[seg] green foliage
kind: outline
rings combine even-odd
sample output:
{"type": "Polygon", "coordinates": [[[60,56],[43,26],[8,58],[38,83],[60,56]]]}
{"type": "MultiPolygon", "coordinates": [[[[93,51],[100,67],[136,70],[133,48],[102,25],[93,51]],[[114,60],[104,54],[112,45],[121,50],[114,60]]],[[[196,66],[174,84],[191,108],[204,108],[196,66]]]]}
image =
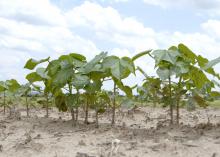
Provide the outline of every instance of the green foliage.
{"type": "Polygon", "coordinates": [[[43,63],[49,61],[50,57],[48,57],[48,58],[40,60],[39,61],[31,58],[31,59],[28,60],[25,65],[24,68],[31,70],[33,70],[38,64],[43,63]]]}
{"type": "Polygon", "coordinates": [[[59,111],[66,112],[68,110],[66,102],[66,98],[65,95],[62,94],[55,97],[55,104],[59,111]]]}
{"type": "Polygon", "coordinates": [[[115,56],[109,56],[104,59],[102,65],[103,63],[103,67],[105,70],[109,70],[110,74],[114,77],[119,80],[123,79],[129,76],[130,73],[134,73],[135,71],[135,69],[134,64],[130,58],[126,57],[124,57],[120,59],[119,57],[115,56]]]}
{"type": "Polygon", "coordinates": [[[145,51],[144,51],[140,53],[139,53],[136,55],[132,57],[132,61],[134,61],[142,57],[143,56],[150,54],[150,52],[153,50],[147,50],[145,51]]]}
{"type": "Polygon", "coordinates": [[[188,47],[183,44],[179,44],[178,47],[178,51],[181,53],[185,60],[191,62],[193,64],[195,64],[197,59],[196,53],[195,55],[188,47]]]}
{"type": "Polygon", "coordinates": [[[161,61],[166,61],[172,64],[175,64],[177,60],[177,59],[180,55],[179,51],[169,50],[156,50],[154,51],[153,51],[152,55],[154,56],[156,64],[157,66],[160,62],[161,64],[161,61]]]}

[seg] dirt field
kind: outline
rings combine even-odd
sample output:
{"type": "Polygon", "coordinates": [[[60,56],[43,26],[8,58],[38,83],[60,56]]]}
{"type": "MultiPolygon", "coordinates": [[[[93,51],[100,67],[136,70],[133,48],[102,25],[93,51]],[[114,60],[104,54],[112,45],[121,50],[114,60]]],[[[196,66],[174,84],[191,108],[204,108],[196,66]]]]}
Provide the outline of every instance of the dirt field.
{"type": "MultiPolygon", "coordinates": [[[[75,127],[73,128],[69,113],[59,113],[54,109],[50,111],[50,118],[44,118],[44,110],[32,110],[30,119],[25,117],[25,110],[20,110],[21,118],[19,121],[19,116],[11,117],[3,116],[2,111],[0,114],[0,157],[109,157],[113,156],[122,157],[220,157],[220,109],[210,108],[206,110],[197,110],[193,112],[188,112],[181,109],[181,124],[179,127],[169,126],[168,117],[168,113],[166,109],[156,108],[142,108],[135,111],[134,115],[125,115],[124,118],[118,114],[117,117],[117,124],[113,129],[110,125],[110,115],[105,118],[100,117],[100,127],[96,129],[94,123],[85,126],[82,121],[75,127]]],[[[94,122],[93,114],[90,114],[90,122],[94,122]]],[[[83,116],[79,119],[83,120],[83,116]]]]}

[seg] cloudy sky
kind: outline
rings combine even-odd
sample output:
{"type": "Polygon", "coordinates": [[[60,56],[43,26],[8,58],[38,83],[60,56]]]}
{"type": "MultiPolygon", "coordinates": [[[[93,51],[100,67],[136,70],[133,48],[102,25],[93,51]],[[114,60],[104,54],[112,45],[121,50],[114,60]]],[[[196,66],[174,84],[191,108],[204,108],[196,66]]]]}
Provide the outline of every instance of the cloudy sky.
{"type": "MultiPolygon", "coordinates": [[[[23,69],[24,64],[28,58],[34,58],[39,59],[51,56],[53,59],[62,54],[73,52],[83,53],[89,60],[101,51],[107,51],[111,54],[122,56],[132,56],[141,51],[148,49],[167,48],[172,45],[176,45],[179,43],[183,43],[189,46],[195,53],[200,54],[210,59],[216,58],[220,56],[220,0],[134,0],[88,0],[86,1],[80,0],[0,0],[0,80],[14,78],[23,83],[25,82],[25,75],[28,71],[23,69]]],[[[143,67],[148,74],[154,74],[153,61],[143,57],[137,64],[143,67]]],[[[130,79],[130,83],[140,81],[141,77],[134,79],[130,79]]],[[[220,66],[216,66],[216,70],[220,73],[220,66]]]]}

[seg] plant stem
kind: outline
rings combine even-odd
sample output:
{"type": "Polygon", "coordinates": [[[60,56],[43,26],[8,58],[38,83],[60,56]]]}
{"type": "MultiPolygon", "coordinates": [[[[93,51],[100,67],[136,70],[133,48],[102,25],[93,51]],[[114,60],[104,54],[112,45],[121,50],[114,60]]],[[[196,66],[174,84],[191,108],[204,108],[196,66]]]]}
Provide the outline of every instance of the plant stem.
{"type": "MultiPolygon", "coordinates": [[[[76,124],[76,123],[75,119],[76,121],[75,116],[75,112],[73,107],[71,106],[70,112],[71,112],[72,119],[73,125],[74,127],[76,124]]],[[[72,94],[72,88],[71,83],[68,83],[69,93],[71,96],[72,94]]]]}
{"type": "Polygon", "coordinates": [[[79,113],[78,115],[79,111],[77,106],[76,109],[76,119],[75,119],[77,123],[78,121],[78,117],[79,113]]]}
{"type": "Polygon", "coordinates": [[[79,106],[78,108],[79,102],[79,90],[77,90],[77,101],[76,114],[76,122],[78,122],[78,117],[79,109],[78,111],[79,106]]]}
{"type": "Polygon", "coordinates": [[[71,114],[73,125],[75,124],[75,113],[73,108],[71,108],[71,114]]]}
{"type": "Polygon", "coordinates": [[[6,108],[6,95],[4,90],[4,97],[3,104],[4,110],[4,114],[5,116],[6,108]]]}
{"type": "Polygon", "coordinates": [[[48,112],[49,108],[49,100],[47,92],[46,95],[46,118],[50,117],[49,116],[49,110],[48,112]]]}
{"type": "Polygon", "coordinates": [[[170,124],[173,124],[173,109],[172,96],[172,91],[171,82],[171,78],[169,75],[169,96],[170,102],[169,100],[170,104],[170,124]]]}
{"type": "Polygon", "coordinates": [[[154,109],[157,105],[157,95],[155,91],[153,93],[153,98],[154,96],[153,101],[154,109]]]}
{"type": "Polygon", "coordinates": [[[88,114],[89,106],[89,102],[88,95],[86,95],[86,102],[85,115],[85,119],[84,123],[87,124],[88,124],[88,114]]]}
{"type": "Polygon", "coordinates": [[[96,106],[96,128],[100,127],[99,126],[98,117],[98,110],[96,106]]]}
{"type": "Polygon", "coordinates": [[[26,108],[27,117],[29,117],[29,107],[28,102],[27,93],[25,96],[26,108]]]}
{"type": "Polygon", "coordinates": [[[112,123],[111,123],[113,127],[115,123],[115,116],[116,102],[116,83],[114,82],[113,96],[113,102],[112,115],[112,123]]]}
{"type": "Polygon", "coordinates": [[[179,78],[178,87],[178,91],[179,89],[177,97],[176,111],[177,112],[176,119],[177,124],[179,125],[179,119],[180,115],[179,111],[179,107],[181,95],[180,93],[181,91],[181,87],[182,77],[179,78]]]}

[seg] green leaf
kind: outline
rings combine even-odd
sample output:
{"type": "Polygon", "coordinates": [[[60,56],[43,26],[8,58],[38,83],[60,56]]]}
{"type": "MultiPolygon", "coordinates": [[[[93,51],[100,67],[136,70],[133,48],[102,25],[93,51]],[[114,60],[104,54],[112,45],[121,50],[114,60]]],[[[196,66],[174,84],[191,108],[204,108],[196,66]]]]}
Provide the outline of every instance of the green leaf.
{"type": "Polygon", "coordinates": [[[77,104],[77,95],[75,94],[71,94],[73,95],[67,95],[65,99],[65,100],[67,107],[72,108],[74,108],[78,106],[80,104],[77,104]]]}
{"type": "Polygon", "coordinates": [[[19,89],[19,93],[22,95],[27,95],[31,90],[31,84],[29,83],[24,84],[26,85],[22,85],[19,89]]]}
{"type": "Polygon", "coordinates": [[[103,63],[103,68],[106,70],[110,70],[112,76],[118,79],[119,80],[123,79],[129,76],[129,75],[132,71],[134,74],[135,69],[134,65],[131,59],[127,57],[124,57],[121,59],[116,56],[109,56],[104,59],[102,65],[103,63]]]}
{"type": "Polygon", "coordinates": [[[186,63],[182,61],[177,61],[175,65],[176,67],[175,73],[179,76],[183,74],[185,74],[189,72],[189,65],[186,63]]]}
{"type": "Polygon", "coordinates": [[[132,57],[132,61],[134,61],[145,55],[149,54],[152,50],[146,50],[146,51],[139,53],[132,57]]]}
{"type": "Polygon", "coordinates": [[[31,83],[37,82],[38,81],[42,81],[43,80],[41,76],[36,73],[38,72],[33,72],[29,74],[26,76],[26,79],[31,83]]]}
{"type": "Polygon", "coordinates": [[[213,91],[209,94],[213,97],[220,97],[220,92],[217,91],[213,91]]]}
{"type": "Polygon", "coordinates": [[[74,74],[73,69],[72,70],[71,66],[69,67],[65,67],[67,68],[62,69],[59,71],[57,73],[54,77],[54,81],[52,82],[56,83],[54,84],[60,87],[66,86],[65,85],[69,82],[70,82],[74,74]]]}
{"type": "Polygon", "coordinates": [[[169,69],[165,68],[158,68],[156,72],[157,72],[158,76],[163,80],[165,80],[169,79],[169,78],[171,75],[171,73],[169,69]]]}
{"type": "Polygon", "coordinates": [[[31,70],[33,70],[38,64],[49,61],[50,57],[48,57],[48,58],[40,60],[39,61],[31,58],[31,59],[28,60],[25,65],[24,68],[31,70]]]}
{"type": "Polygon", "coordinates": [[[48,75],[50,76],[54,76],[58,71],[60,67],[60,61],[58,60],[54,60],[50,62],[46,69],[48,71],[48,75]]]}
{"type": "Polygon", "coordinates": [[[66,99],[65,95],[61,94],[55,97],[55,104],[56,106],[59,110],[60,111],[66,112],[68,110],[66,102],[66,101],[65,97],[66,99]]]}
{"type": "Polygon", "coordinates": [[[205,76],[204,72],[199,69],[195,67],[191,67],[191,70],[189,72],[190,79],[191,79],[196,87],[200,89],[204,86],[203,85],[209,82],[210,82],[206,75],[205,76]]]}
{"type": "Polygon", "coordinates": [[[220,62],[220,57],[219,57],[215,59],[211,61],[210,61],[205,65],[204,69],[206,70],[214,66],[220,62]]]}
{"type": "Polygon", "coordinates": [[[119,89],[124,92],[126,92],[124,93],[128,96],[127,97],[131,98],[133,96],[132,91],[132,90],[129,86],[125,86],[122,81],[114,79],[114,81],[119,89]]]}
{"type": "Polygon", "coordinates": [[[216,74],[213,68],[212,67],[205,69],[205,67],[209,61],[207,61],[209,60],[205,58],[200,55],[197,57],[197,60],[200,67],[206,71],[208,73],[214,76],[216,76],[216,74]]]}
{"type": "Polygon", "coordinates": [[[93,71],[95,66],[99,63],[100,63],[100,61],[104,59],[107,55],[107,52],[102,52],[98,55],[96,55],[94,59],[93,59],[80,69],[78,70],[81,72],[85,72],[83,73],[87,74],[93,71]]]}
{"type": "Polygon", "coordinates": [[[45,68],[38,68],[36,71],[37,74],[43,79],[50,79],[50,76],[49,78],[48,73],[45,68]]]}
{"type": "Polygon", "coordinates": [[[70,56],[80,61],[86,62],[84,61],[86,61],[86,57],[80,54],[76,53],[71,53],[70,56]]]}
{"type": "Polygon", "coordinates": [[[9,88],[5,82],[1,81],[0,82],[0,92],[1,92],[5,91],[9,88]]]}
{"type": "Polygon", "coordinates": [[[100,91],[102,86],[102,82],[99,80],[91,82],[90,82],[85,86],[85,90],[89,93],[95,93],[96,91],[100,91]]]}
{"type": "Polygon", "coordinates": [[[135,66],[132,60],[133,59],[131,59],[128,57],[122,57],[120,61],[121,65],[125,68],[130,69],[128,70],[132,73],[135,73],[135,66]]]}
{"type": "Polygon", "coordinates": [[[86,75],[79,74],[75,74],[73,77],[72,83],[73,85],[76,89],[80,89],[87,85],[88,84],[90,80],[88,76],[86,75]]]}
{"type": "Polygon", "coordinates": [[[203,98],[197,94],[193,96],[193,98],[200,107],[206,108],[208,105],[204,99],[205,98],[203,98]]]}
{"type": "Polygon", "coordinates": [[[156,50],[154,51],[153,51],[152,55],[153,55],[156,61],[156,64],[158,64],[162,61],[166,61],[172,64],[175,64],[177,60],[177,59],[180,55],[181,54],[177,51],[169,50],[156,50]]]}
{"type": "Polygon", "coordinates": [[[8,80],[7,82],[9,89],[7,89],[11,92],[14,92],[18,90],[20,88],[20,84],[14,79],[10,79],[12,80],[8,80]]]}
{"type": "Polygon", "coordinates": [[[196,54],[193,53],[188,47],[183,44],[179,44],[178,47],[180,53],[184,55],[185,58],[190,60],[194,65],[196,62],[197,57],[196,54]]]}

